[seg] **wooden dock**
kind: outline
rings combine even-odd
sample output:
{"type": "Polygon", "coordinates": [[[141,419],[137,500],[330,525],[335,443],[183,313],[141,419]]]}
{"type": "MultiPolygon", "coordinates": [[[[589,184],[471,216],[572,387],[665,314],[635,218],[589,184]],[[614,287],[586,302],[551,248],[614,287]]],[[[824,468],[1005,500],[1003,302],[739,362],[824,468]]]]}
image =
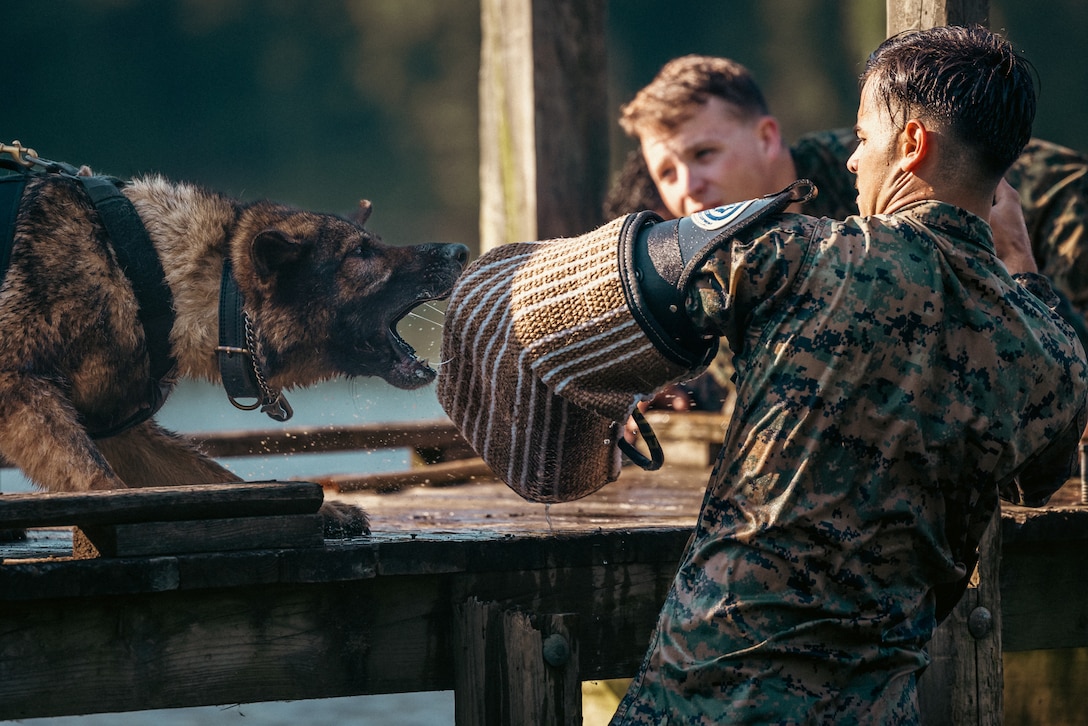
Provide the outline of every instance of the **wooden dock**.
{"type": "Polygon", "coordinates": [[[325,542],[319,546],[85,559],[72,558],[72,538],[55,529],[34,532],[30,545],[8,548],[0,572],[0,719],[378,693],[454,689],[459,674],[456,642],[470,640],[455,625],[470,603],[501,603],[503,611],[571,616],[567,645],[577,644],[576,654],[560,670],[570,681],[630,675],[635,669],[684,542],[701,488],[685,476],[672,479],[677,502],[660,482],[641,484],[658,507],[610,507],[600,502],[535,509],[519,505],[493,483],[350,497],[365,500],[375,520],[373,537],[325,542]],[[465,521],[459,521],[458,504],[468,504],[465,521]]]}
{"type": "MultiPolygon", "coordinates": [[[[160,490],[93,495],[73,510],[63,498],[38,510],[48,528],[32,530],[30,540],[0,548],[0,719],[431,690],[455,690],[458,724],[518,723],[581,724],[579,682],[634,675],[701,501],[709,467],[674,463],[653,474],[629,466],[618,481],[579,501],[547,506],[528,503],[490,476],[457,485],[444,480],[398,487],[357,477],[345,493],[326,488],[323,496],[362,504],[371,513],[374,534],[368,538],[314,541],[314,512],[323,492],[317,483],[230,485],[238,499],[213,486],[175,494],[188,503],[166,507],[175,523],[136,521],[163,517],[163,503],[140,504],[141,497],[170,497],[160,490]],[[256,546],[234,538],[215,521],[242,521],[256,546]],[[106,542],[120,550],[78,552],[84,533],[101,550],[106,542]],[[254,510],[254,496],[276,501],[254,510]],[[196,526],[205,538],[179,535],[196,526]],[[269,498],[266,487],[283,487],[269,498]]],[[[978,629],[978,601],[967,603],[947,625],[953,655],[992,656],[1008,650],[1088,646],[1088,562],[1079,554],[1088,538],[1088,507],[1077,506],[1079,493],[1073,481],[1055,505],[1039,511],[1008,508],[1001,521],[999,604],[991,612],[994,630],[978,629]]],[[[959,706],[956,723],[992,723],[993,700],[985,694],[959,706]],[[963,708],[975,708],[976,720],[961,719],[963,708]]],[[[28,524],[29,511],[18,495],[0,495],[0,524],[28,524]]],[[[939,698],[955,698],[947,672],[961,657],[935,663],[939,698]]],[[[319,449],[303,431],[282,439],[319,449]]],[[[676,417],[678,426],[716,425],[713,421],[676,417]]],[[[977,688],[977,668],[955,676],[977,688]]],[[[688,452],[698,462],[706,448],[688,452]]],[[[951,718],[952,703],[938,703],[951,718]]]]}

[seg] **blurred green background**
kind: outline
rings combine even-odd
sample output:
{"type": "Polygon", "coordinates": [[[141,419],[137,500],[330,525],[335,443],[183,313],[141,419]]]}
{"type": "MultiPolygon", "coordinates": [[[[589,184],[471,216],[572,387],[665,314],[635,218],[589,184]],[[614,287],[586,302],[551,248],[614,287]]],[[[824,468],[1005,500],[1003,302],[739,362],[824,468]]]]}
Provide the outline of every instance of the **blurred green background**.
{"type": "MultiPolygon", "coordinates": [[[[325,211],[348,212],[365,196],[376,204],[371,227],[393,244],[443,239],[475,245],[478,237],[477,80],[480,36],[478,0],[4,0],[0,54],[4,90],[0,111],[0,141],[20,140],[48,158],[88,164],[98,171],[125,177],[145,171],[195,181],[245,199],[264,197],[325,211]]],[[[671,57],[690,52],[729,55],[748,65],[760,80],[790,140],[805,131],[854,123],[859,64],[884,35],[884,0],[742,0],[675,3],[662,0],[613,0],[609,7],[609,99],[610,116],[671,57]]],[[[1037,135],[1088,150],[1088,54],[1081,45],[1088,26],[1088,4],[1081,0],[1052,0],[1045,4],[991,0],[991,27],[1005,31],[1037,66],[1042,83],[1037,135]]],[[[614,169],[630,144],[614,124],[609,157],[614,169]]]]}

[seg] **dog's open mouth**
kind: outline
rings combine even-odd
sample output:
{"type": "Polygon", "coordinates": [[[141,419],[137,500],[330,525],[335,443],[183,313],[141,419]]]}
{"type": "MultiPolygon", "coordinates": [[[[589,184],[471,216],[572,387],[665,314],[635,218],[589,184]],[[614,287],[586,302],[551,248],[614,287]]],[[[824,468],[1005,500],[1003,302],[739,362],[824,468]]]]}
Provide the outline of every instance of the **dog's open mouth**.
{"type": "Polygon", "coordinates": [[[390,384],[403,389],[412,389],[424,386],[432,382],[437,374],[426,359],[420,358],[414,348],[398,333],[398,325],[418,307],[423,304],[440,298],[425,298],[413,302],[393,318],[387,329],[387,335],[390,346],[394,353],[395,361],[385,378],[390,384]]]}

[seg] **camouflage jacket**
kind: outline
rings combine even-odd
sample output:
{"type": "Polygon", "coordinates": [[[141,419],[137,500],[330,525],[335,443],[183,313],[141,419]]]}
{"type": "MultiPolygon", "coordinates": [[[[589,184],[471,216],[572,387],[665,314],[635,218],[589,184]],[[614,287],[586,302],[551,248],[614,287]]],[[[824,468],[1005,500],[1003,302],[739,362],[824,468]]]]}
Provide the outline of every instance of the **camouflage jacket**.
{"type": "MultiPolygon", "coordinates": [[[[1083,345],[1088,346],[1088,158],[1072,150],[1047,141],[1032,139],[1005,177],[1019,193],[1039,272],[1048,277],[1062,298],[1059,311],[1074,328],[1083,345]]],[[[801,138],[790,148],[798,178],[808,178],[817,185],[820,194],[802,207],[806,214],[841,219],[858,214],[854,174],[845,167],[858,141],[852,128],[809,133],[801,138]]]]}
{"type": "Polygon", "coordinates": [[[1083,428],[1088,375],[1083,350],[1065,323],[1042,301],[1050,287],[1039,274],[1013,280],[995,256],[989,225],[960,208],[924,201],[891,215],[835,221],[790,214],[750,231],[710,261],[689,309],[702,330],[726,337],[735,355],[737,403],[698,521],[665,604],[642,668],[612,724],[917,723],[915,676],[928,662],[923,648],[936,626],[936,588],[965,579],[983,530],[995,511],[999,492],[1011,499],[1039,505],[1068,478],[1083,428]]]}

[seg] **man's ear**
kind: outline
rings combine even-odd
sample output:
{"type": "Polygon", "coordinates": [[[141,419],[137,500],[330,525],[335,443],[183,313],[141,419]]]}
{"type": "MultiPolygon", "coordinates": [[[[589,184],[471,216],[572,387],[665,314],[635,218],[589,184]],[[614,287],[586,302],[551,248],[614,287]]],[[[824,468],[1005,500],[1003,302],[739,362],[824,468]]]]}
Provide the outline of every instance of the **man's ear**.
{"type": "Polygon", "coordinates": [[[932,134],[919,119],[909,119],[900,134],[899,140],[900,150],[900,167],[907,172],[915,172],[922,163],[927,160],[932,150],[932,134]]]}
{"type": "Polygon", "coordinates": [[[761,151],[766,155],[777,150],[783,149],[782,142],[781,131],[776,118],[773,116],[766,115],[759,118],[757,122],[756,131],[757,137],[761,146],[761,151]]]}
{"type": "Polygon", "coordinates": [[[255,269],[261,281],[266,281],[281,270],[285,266],[297,263],[302,256],[304,249],[304,245],[280,230],[270,229],[261,232],[254,237],[251,246],[251,251],[255,269]]]}

